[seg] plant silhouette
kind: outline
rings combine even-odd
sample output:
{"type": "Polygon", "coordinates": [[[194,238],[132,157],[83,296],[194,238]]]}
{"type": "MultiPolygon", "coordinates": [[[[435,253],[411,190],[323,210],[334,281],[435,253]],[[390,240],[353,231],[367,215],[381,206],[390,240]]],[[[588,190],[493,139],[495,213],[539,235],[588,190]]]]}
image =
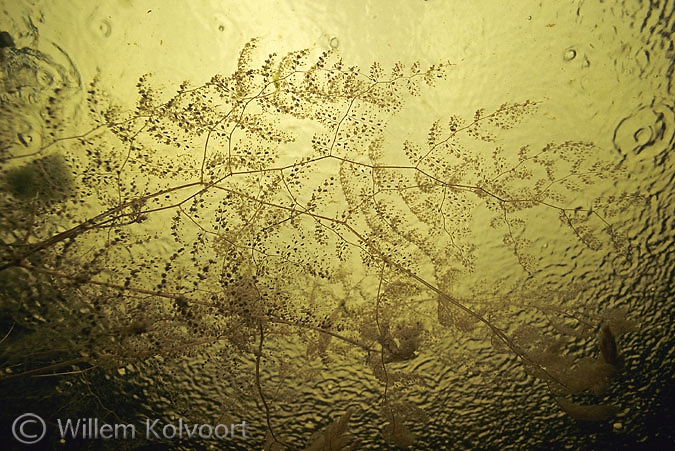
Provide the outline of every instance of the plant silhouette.
{"type": "MultiPolygon", "coordinates": [[[[266,373],[280,377],[317,359],[328,369],[356,355],[381,386],[382,437],[398,447],[410,447],[416,440],[409,421],[427,421],[426,415],[406,394],[425,383],[410,367],[442,337],[475,336],[520,360],[524,369],[547,384],[566,412],[584,419],[602,419],[617,411],[613,406],[588,405],[571,394],[600,395],[620,367],[616,339],[630,328],[621,313],[575,310],[566,294],[541,292],[535,282],[540,270],[529,232],[535,213],[560,222],[563,231],[592,251],[609,248],[620,254],[629,246],[612,216],[641,197],[630,193],[597,194],[590,208],[578,208],[574,196],[618,174],[592,143],[570,141],[534,148],[525,143],[518,150],[500,146],[500,137],[538,109],[536,100],[506,103],[492,111],[478,110],[472,118],[444,117],[429,125],[426,141],[391,142],[386,132],[391,117],[402,110],[406,101],[443,79],[450,65],[395,64],[388,72],[375,63],[368,71],[346,66],[335,52],[317,53],[307,50],[263,57],[254,39],[242,49],[233,75],[217,75],[199,86],[184,82],[176,92],[154,85],[151,74],[139,78],[137,106],[130,112],[116,105],[94,80],[88,87],[87,104],[94,127],[73,137],[46,131],[41,147],[29,156],[16,152],[12,136],[3,137],[2,251],[0,258],[3,309],[17,328],[2,342],[4,379],[84,371],[88,368],[117,369],[138,361],[218,355],[223,369],[250,378],[245,393],[259,401],[266,428],[266,449],[355,449],[359,441],[346,431],[352,408],[304,443],[284,436],[278,413],[285,400],[266,373]],[[476,269],[476,251],[482,245],[473,221],[477,215],[488,220],[530,285],[521,298],[455,295],[454,283],[476,269]],[[570,342],[594,340],[599,331],[600,358],[568,353],[570,342]],[[300,345],[305,352],[287,361],[273,353],[279,342],[300,345]],[[536,320],[522,325],[515,311],[526,311],[536,320]],[[250,366],[237,364],[241,355],[251,357],[250,366]],[[54,337],[63,337],[58,350],[51,346],[54,337]]],[[[309,384],[321,376],[303,373],[309,384]]],[[[18,106],[4,104],[5,116],[18,106]]]]}

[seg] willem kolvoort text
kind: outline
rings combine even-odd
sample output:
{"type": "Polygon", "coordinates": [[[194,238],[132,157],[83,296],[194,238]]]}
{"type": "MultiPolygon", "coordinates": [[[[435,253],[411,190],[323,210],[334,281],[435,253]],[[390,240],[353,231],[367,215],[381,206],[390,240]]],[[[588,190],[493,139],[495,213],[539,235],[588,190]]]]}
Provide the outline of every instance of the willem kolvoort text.
{"type": "MultiPolygon", "coordinates": [[[[246,430],[247,424],[244,420],[240,423],[227,425],[223,424],[212,425],[208,424],[189,424],[181,418],[177,422],[161,423],[159,419],[147,419],[142,428],[145,439],[189,439],[193,438],[206,439],[231,439],[240,434],[242,438],[247,439],[246,430]]],[[[70,419],[63,421],[59,418],[57,422],[61,438],[100,439],[136,439],[138,431],[136,425],[119,423],[119,424],[100,423],[98,418],[85,418],[74,421],[70,419]]]]}

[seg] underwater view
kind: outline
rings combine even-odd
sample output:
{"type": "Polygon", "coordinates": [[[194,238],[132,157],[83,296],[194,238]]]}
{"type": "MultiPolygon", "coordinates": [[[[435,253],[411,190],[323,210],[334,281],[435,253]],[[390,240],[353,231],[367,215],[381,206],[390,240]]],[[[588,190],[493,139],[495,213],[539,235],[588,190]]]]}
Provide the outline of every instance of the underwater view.
{"type": "Polygon", "coordinates": [[[112,1],[101,2],[23,0],[3,3],[0,33],[0,441],[3,449],[164,450],[675,450],[675,189],[675,2],[565,0],[545,2],[524,0],[508,7],[496,0],[380,0],[333,2],[296,0],[112,1]]]}

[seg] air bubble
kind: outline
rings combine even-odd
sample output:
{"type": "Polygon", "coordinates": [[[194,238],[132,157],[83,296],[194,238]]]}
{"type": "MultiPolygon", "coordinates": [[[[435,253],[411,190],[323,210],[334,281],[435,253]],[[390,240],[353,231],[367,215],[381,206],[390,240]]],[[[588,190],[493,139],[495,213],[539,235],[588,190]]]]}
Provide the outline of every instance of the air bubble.
{"type": "Polygon", "coordinates": [[[329,42],[331,49],[336,50],[339,46],[339,41],[337,37],[332,37],[329,42]]]}
{"type": "Polygon", "coordinates": [[[574,60],[576,58],[577,54],[576,50],[575,50],[571,48],[566,50],[563,56],[564,60],[569,62],[570,61],[574,60]]]}

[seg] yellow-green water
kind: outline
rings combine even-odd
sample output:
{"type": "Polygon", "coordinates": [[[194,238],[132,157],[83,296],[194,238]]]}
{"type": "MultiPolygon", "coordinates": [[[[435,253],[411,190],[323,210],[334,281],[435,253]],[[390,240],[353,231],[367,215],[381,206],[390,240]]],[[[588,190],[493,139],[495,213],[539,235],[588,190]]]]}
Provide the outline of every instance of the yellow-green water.
{"type": "Polygon", "coordinates": [[[187,449],[632,449],[654,443],[672,447],[673,225],[672,179],[675,114],[673,99],[672,5],[650,6],[636,2],[521,2],[509,7],[495,1],[375,1],[361,2],[14,2],[3,9],[0,232],[1,386],[3,400],[2,435],[9,447],[18,447],[15,418],[28,411],[46,420],[45,444],[60,449],[134,449],[148,445],[187,449]],[[146,419],[207,425],[248,423],[247,439],[145,437],[146,419]],[[140,437],[131,440],[60,437],[58,422],[69,418],[138,425],[140,437]]]}

